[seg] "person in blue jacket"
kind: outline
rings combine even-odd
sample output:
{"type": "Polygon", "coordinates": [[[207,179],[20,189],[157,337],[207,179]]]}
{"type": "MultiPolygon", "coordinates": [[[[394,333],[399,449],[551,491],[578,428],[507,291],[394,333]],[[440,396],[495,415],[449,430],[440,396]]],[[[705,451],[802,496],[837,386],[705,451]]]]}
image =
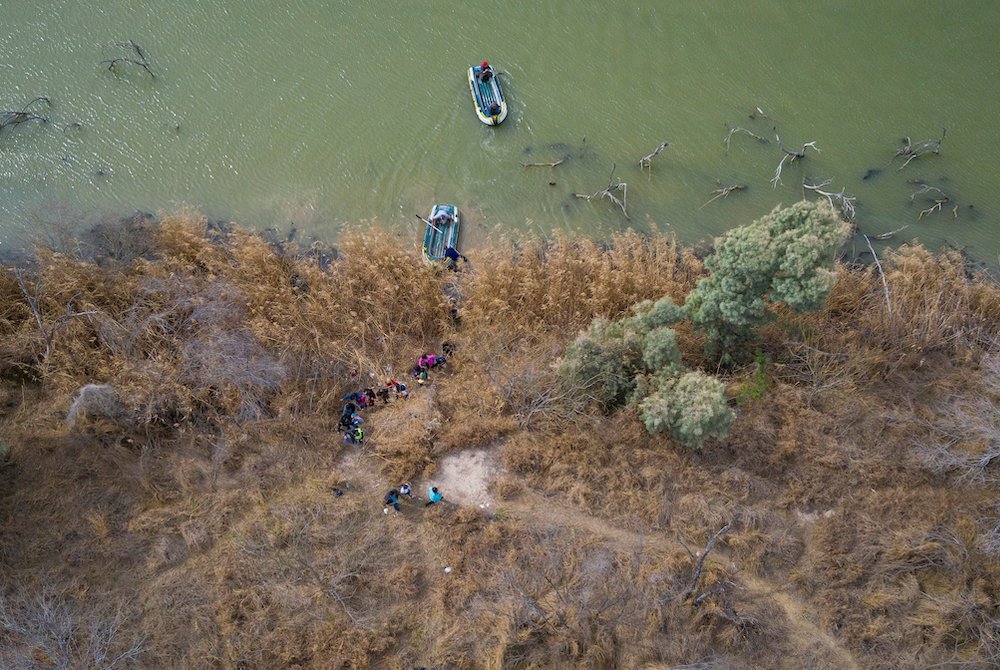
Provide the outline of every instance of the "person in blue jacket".
{"type": "Polygon", "coordinates": [[[434,504],[443,500],[443,496],[435,485],[428,488],[428,500],[425,504],[425,507],[434,504]]]}

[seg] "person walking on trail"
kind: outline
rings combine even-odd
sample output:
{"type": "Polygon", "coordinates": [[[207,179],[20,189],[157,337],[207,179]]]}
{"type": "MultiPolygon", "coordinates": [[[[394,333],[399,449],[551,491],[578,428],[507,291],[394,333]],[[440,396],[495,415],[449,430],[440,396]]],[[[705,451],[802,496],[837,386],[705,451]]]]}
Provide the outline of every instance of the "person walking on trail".
{"type": "Polygon", "coordinates": [[[443,496],[435,485],[428,488],[428,500],[425,504],[425,507],[432,505],[441,501],[445,498],[443,496]]]}
{"type": "Polygon", "coordinates": [[[384,497],[384,513],[388,514],[388,507],[391,506],[398,512],[400,511],[399,499],[399,491],[394,488],[388,491],[384,497]]]}
{"type": "Polygon", "coordinates": [[[363,446],[364,442],[364,433],[361,427],[359,426],[353,429],[353,432],[349,431],[349,433],[351,436],[351,440],[352,444],[363,446]]]}

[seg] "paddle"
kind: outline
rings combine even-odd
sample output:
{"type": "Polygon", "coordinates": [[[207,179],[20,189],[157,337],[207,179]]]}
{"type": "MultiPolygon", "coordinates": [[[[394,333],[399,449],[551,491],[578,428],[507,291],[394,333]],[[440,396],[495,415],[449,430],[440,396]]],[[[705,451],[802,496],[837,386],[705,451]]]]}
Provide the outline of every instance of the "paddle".
{"type": "Polygon", "coordinates": [[[437,232],[441,234],[445,234],[441,230],[432,224],[430,220],[422,217],[418,214],[415,214],[416,217],[425,223],[437,232]]]}

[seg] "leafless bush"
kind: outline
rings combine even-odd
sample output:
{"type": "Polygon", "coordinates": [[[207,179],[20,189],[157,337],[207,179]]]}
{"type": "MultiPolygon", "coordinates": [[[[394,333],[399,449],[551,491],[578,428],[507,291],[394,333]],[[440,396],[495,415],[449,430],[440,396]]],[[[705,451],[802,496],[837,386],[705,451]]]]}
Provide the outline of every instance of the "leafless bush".
{"type": "Polygon", "coordinates": [[[189,341],[184,349],[184,361],[181,376],[182,381],[201,388],[219,387],[224,393],[228,388],[236,392],[238,399],[234,417],[239,421],[261,418],[264,413],[268,396],[278,390],[285,376],[284,367],[268,353],[256,338],[246,330],[218,331],[189,341]]]}
{"type": "Polygon", "coordinates": [[[984,393],[958,395],[953,398],[949,410],[937,421],[923,423],[928,432],[927,436],[916,443],[919,455],[928,468],[940,474],[951,473],[960,481],[973,484],[992,483],[1000,481],[1000,474],[995,467],[1000,461],[1000,375],[1000,356],[994,354],[983,360],[980,380],[984,393]]]}
{"type": "Polygon", "coordinates": [[[1000,499],[994,505],[994,514],[992,518],[987,521],[987,529],[980,535],[980,549],[986,554],[994,559],[1000,559],[1000,499]]]}
{"type": "Polygon", "coordinates": [[[124,608],[119,607],[108,613],[89,612],[85,615],[74,610],[64,593],[45,591],[32,598],[11,599],[0,596],[0,650],[0,663],[11,670],[112,670],[119,668],[137,667],[145,644],[133,638],[127,640],[126,627],[128,620],[124,608]]]}
{"type": "Polygon", "coordinates": [[[125,409],[115,396],[114,390],[111,384],[87,384],[80,389],[67,412],[66,421],[70,427],[74,426],[80,415],[117,419],[123,415],[125,409]]]}
{"type": "Polygon", "coordinates": [[[507,338],[501,337],[489,345],[477,349],[475,359],[493,390],[497,393],[521,427],[527,428],[535,421],[546,417],[564,421],[583,415],[587,401],[578,390],[571,387],[555,369],[554,363],[561,352],[555,348],[550,348],[533,343],[522,337],[507,338]]]}

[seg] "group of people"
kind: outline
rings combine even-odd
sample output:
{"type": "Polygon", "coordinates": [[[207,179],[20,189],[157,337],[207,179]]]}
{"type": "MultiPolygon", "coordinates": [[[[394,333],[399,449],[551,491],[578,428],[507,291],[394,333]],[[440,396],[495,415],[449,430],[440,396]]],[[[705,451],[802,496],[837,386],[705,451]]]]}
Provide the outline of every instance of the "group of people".
{"type": "MultiPolygon", "coordinates": [[[[413,494],[411,483],[405,482],[397,488],[390,489],[384,497],[383,501],[385,506],[383,510],[387,515],[390,506],[398,512],[401,511],[400,504],[400,498],[403,497],[410,499],[424,500],[413,494]]],[[[437,487],[432,485],[428,487],[428,498],[425,502],[425,507],[441,502],[444,498],[437,487]]]]}
{"type": "MultiPolygon", "coordinates": [[[[417,362],[411,370],[411,375],[416,378],[419,385],[425,385],[429,380],[429,371],[433,368],[444,366],[447,362],[447,355],[438,356],[434,354],[427,353],[420,356],[417,362]]],[[[442,350],[450,353],[454,350],[454,346],[449,343],[444,343],[442,350]]]]}
{"type": "MultiPolygon", "coordinates": [[[[377,405],[380,400],[382,404],[388,404],[391,397],[406,399],[409,395],[406,385],[391,379],[377,389],[370,387],[348,393],[342,399],[345,403],[338,425],[344,432],[344,444],[363,445],[365,436],[362,426],[366,420],[359,414],[359,410],[377,405]]],[[[420,356],[412,371],[413,375],[422,386],[428,379],[428,371],[433,368],[439,368],[447,363],[447,358],[453,355],[457,348],[452,342],[443,342],[441,355],[426,353],[420,356]]],[[[398,487],[389,490],[384,497],[384,511],[387,515],[389,506],[400,512],[400,498],[424,500],[415,495],[410,482],[404,482],[398,487]]],[[[429,486],[425,506],[430,506],[445,499],[436,486],[429,486]]],[[[335,495],[342,495],[343,491],[334,488],[335,495]]]]}
{"type": "Polygon", "coordinates": [[[370,387],[349,393],[341,399],[346,402],[338,426],[344,433],[344,444],[363,445],[364,441],[364,432],[361,426],[366,420],[359,414],[358,410],[376,405],[379,399],[384,404],[388,404],[391,396],[401,399],[408,398],[408,391],[405,384],[398,382],[394,379],[391,379],[377,390],[370,387]]]}
{"type": "MultiPolygon", "coordinates": [[[[494,76],[494,71],[487,61],[483,61],[477,74],[478,81],[485,83],[490,81],[494,76]]],[[[488,108],[488,112],[492,117],[501,113],[501,106],[495,101],[493,101],[488,108]]]]}

